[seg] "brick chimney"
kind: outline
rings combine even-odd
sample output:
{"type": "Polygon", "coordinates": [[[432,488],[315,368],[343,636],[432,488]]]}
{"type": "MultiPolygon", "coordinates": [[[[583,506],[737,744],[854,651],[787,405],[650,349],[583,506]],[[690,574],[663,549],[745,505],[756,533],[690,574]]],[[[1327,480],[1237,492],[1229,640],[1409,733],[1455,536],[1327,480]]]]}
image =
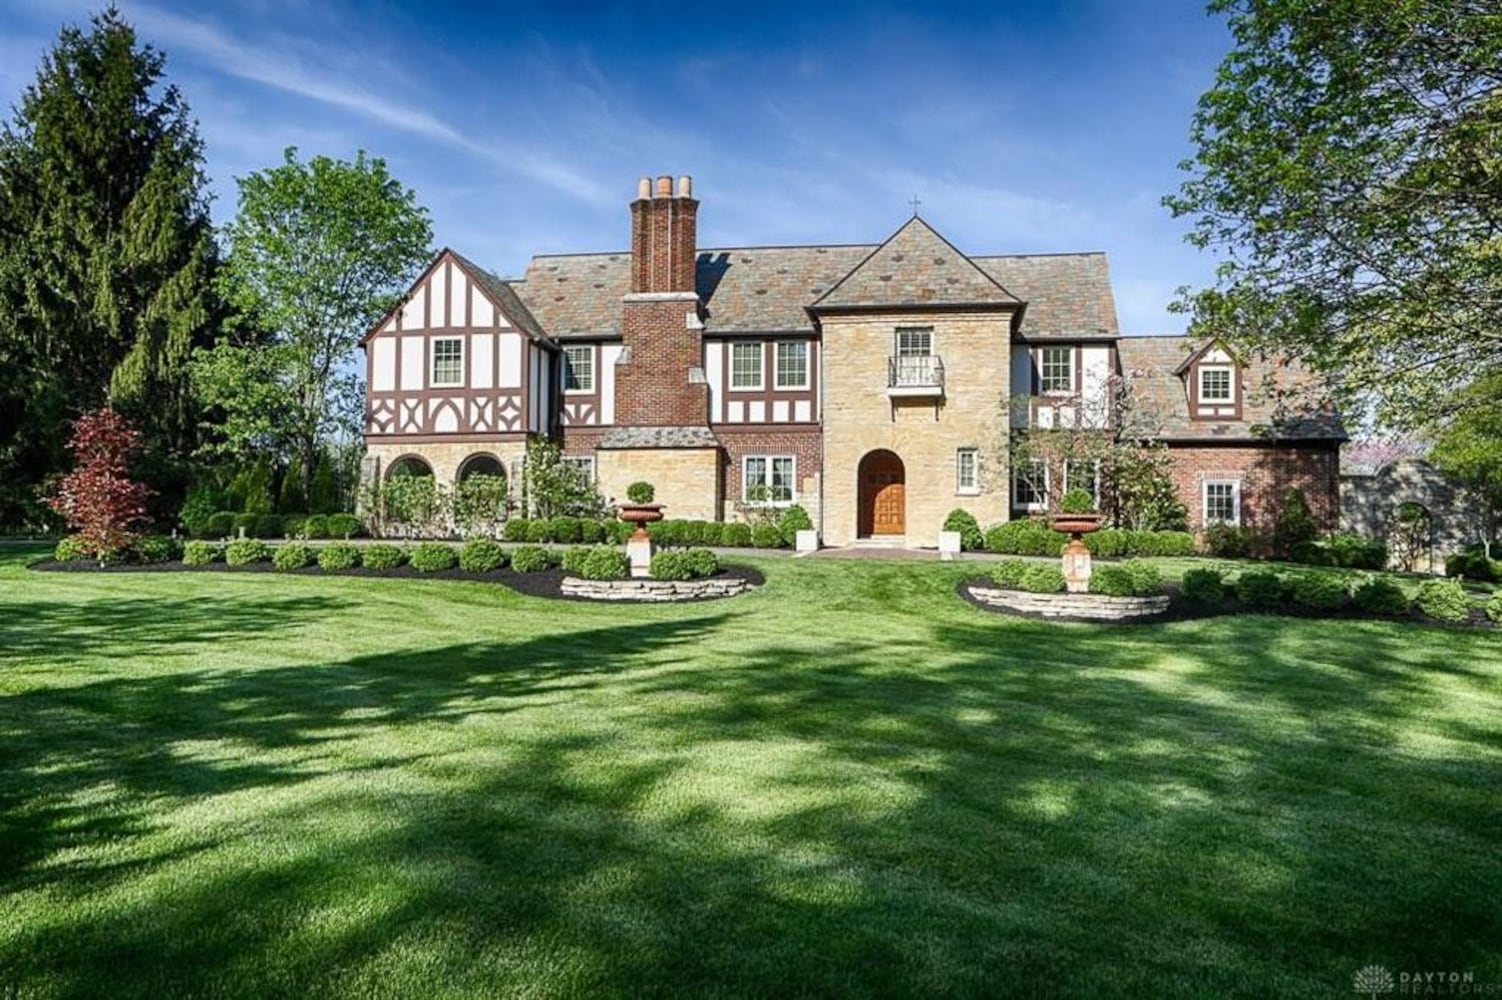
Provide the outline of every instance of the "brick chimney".
{"type": "Polygon", "coordinates": [[[708,390],[702,375],[703,353],[696,281],[696,219],[698,203],[692,196],[692,178],[640,178],[636,199],[630,205],[632,227],[630,292],[624,297],[622,338],[628,352],[617,370],[616,423],[625,426],[705,427],[708,420],[708,390]]]}
{"type": "Polygon", "coordinates": [[[647,177],[640,178],[637,198],[631,205],[632,229],[632,270],[631,291],[639,293],[668,292],[691,292],[695,290],[696,218],[698,203],[692,196],[692,179],[686,176],[678,178],[675,192],[673,178],[661,175],[654,183],[647,177]]]}

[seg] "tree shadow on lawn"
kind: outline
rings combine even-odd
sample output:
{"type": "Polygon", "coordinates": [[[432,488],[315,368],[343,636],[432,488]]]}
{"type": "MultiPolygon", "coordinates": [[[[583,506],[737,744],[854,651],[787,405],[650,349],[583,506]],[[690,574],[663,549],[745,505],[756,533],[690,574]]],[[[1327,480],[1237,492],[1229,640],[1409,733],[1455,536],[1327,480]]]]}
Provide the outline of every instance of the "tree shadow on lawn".
{"type": "Polygon", "coordinates": [[[949,620],[909,644],[778,641],[725,665],[700,647],[736,620],[721,614],[297,667],[101,681],[78,703],[47,690],[8,698],[6,814],[4,885],[100,901],[29,925],[0,945],[0,963],[66,992],[338,992],[892,994],[1329,995],[1363,965],[1474,970],[1478,982],[1502,975],[1493,944],[1502,932],[1496,650],[1468,635],[1425,647],[1400,627],[1328,628],[1257,619],[1131,630],[949,620]],[[164,835],[159,817],[197,798],[239,791],[265,800],[260,820],[213,825],[187,854],[167,852],[187,834],[164,835]],[[94,788],[112,788],[129,823],[109,830],[76,826],[93,812],[76,800],[94,788]],[[198,741],[244,748],[235,762],[169,751],[198,741]],[[1454,719],[1466,697],[1483,715],[1454,719]]]}

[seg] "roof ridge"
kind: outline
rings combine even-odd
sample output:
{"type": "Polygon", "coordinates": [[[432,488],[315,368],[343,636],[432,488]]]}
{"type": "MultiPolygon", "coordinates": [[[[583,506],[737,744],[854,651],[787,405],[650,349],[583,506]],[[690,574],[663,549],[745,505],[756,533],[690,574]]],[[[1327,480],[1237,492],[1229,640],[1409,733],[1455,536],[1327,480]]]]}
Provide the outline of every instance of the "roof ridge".
{"type": "Polygon", "coordinates": [[[847,282],[875,259],[879,254],[916,225],[920,226],[955,254],[986,282],[993,286],[1013,303],[1022,303],[1021,299],[1006,288],[992,275],[987,272],[917,213],[886,238],[848,272],[806,307],[811,310],[828,300],[847,282]]]}

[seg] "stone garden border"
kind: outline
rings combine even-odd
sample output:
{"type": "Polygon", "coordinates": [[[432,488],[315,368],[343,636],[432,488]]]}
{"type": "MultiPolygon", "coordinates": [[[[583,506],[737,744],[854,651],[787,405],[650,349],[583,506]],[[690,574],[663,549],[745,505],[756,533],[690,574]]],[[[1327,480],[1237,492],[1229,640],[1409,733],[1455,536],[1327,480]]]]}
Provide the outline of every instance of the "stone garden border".
{"type": "Polygon", "coordinates": [[[623,601],[656,603],[679,602],[736,596],[751,589],[752,582],[743,576],[719,575],[712,577],[682,581],[659,580],[644,578],[613,580],[590,580],[566,575],[560,583],[560,592],[563,597],[599,601],[623,601]]]}
{"type": "Polygon", "coordinates": [[[1165,614],[1170,608],[1170,597],[1166,594],[1144,597],[1120,597],[1086,593],[1037,593],[983,586],[972,583],[964,587],[974,602],[1022,614],[1061,619],[1116,622],[1149,619],[1165,614]]]}

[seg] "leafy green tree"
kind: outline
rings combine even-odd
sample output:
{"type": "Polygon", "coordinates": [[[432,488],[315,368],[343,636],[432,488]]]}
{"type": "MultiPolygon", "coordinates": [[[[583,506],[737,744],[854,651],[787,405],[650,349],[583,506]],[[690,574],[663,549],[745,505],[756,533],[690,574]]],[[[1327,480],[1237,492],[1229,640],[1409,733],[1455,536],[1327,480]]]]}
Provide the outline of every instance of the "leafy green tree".
{"type": "Polygon", "coordinates": [[[1488,559],[1492,554],[1492,544],[1502,527],[1502,409],[1484,402],[1502,398],[1502,372],[1494,372],[1476,380],[1463,394],[1455,414],[1435,435],[1431,458],[1436,466],[1465,486],[1469,493],[1468,506],[1488,559]]]}
{"type": "Polygon", "coordinates": [[[311,514],[326,514],[338,512],[342,509],[338,486],[332,460],[327,449],[322,449],[319,455],[318,464],[312,479],[311,489],[308,495],[308,507],[311,514]]]}
{"type": "Polygon", "coordinates": [[[353,162],[318,156],[304,162],[288,147],[282,164],[239,179],[239,213],[225,231],[227,247],[223,288],[240,321],[232,334],[198,358],[194,373],[202,393],[225,417],[215,449],[242,454],[268,444],[300,457],[303,495],[308,497],[324,442],[356,436],[360,429],[364,397],[353,360],[359,337],[387,311],[428,260],[432,233],[427,211],[417,203],[415,193],[390,176],[383,160],[358,153],[353,162]]]}
{"type": "Polygon", "coordinates": [[[107,402],[141,431],[142,471],[155,486],[180,486],[198,422],[186,370],[192,349],[209,340],[222,312],[214,287],[216,255],[203,170],[203,149],[195,123],[178,90],[164,82],[165,56],[139,40],[114,6],[93,17],[88,28],[64,27],[0,134],[0,483],[35,483],[64,466],[68,421],[107,402]]]}
{"type": "Polygon", "coordinates": [[[1456,0],[1211,0],[1210,11],[1227,15],[1235,43],[1192,120],[1196,156],[1182,165],[1190,175],[1177,195],[1164,199],[1175,215],[1194,218],[1190,242],[1221,254],[1218,283],[1180,302],[1193,312],[1193,332],[1223,334],[1254,348],[1285,353],[1337,378],[1349,401],[1370,399],[1380,420],[1395,427],[1420,426],[1449,407],[1452,394],[1502,350],[1502,125],[1502,21],[1495,4],[1456,0]]]}
{"type": "Polygon", "coordinates": [[[563,462],[558,444],[550,439],[534,436],[528,440],[523,472],[523,507],[533,518],[548,518],[561,516],[602,517],[607,513],[606,505],[595,486],[580,469],[563,462]]]}
{"type": "Polygon", "coordinates": [[[283,475],[278,502],[278,512],[284,514],[308,513],[308,499],[303,487],[304,480],[301,456],[294,455],[283,475]]]}

